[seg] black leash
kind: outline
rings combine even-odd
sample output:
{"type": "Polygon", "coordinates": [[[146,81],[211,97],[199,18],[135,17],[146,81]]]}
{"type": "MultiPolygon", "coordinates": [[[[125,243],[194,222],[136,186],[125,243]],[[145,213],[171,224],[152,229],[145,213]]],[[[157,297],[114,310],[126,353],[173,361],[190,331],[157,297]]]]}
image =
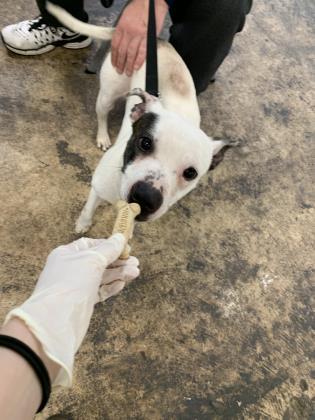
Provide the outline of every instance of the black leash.
{"type": "Polygon", "coordinates": [[[146,69],[146,85],[145,90],[150,94],[157,97],[159,96],[158,83],[158,76],[157,53],[157,45],[156,26],[155,7],[154,0],[149,0],[149,15],[148,19],[147,42],[147,46],[146,69]]]}

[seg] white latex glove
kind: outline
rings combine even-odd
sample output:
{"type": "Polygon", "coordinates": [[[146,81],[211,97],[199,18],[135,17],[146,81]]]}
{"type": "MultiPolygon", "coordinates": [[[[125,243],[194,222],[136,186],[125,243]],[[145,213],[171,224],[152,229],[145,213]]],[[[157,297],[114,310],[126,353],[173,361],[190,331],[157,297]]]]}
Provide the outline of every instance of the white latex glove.
{"type": "Polygon", "coordinates": [[[14,309],[6,316],[5,324],[13,317],[17,317],[23,320],[30,330],[40,342],[46,355],[61,367],[53,385],[71,386],[74,357],[83,340],[88,328],[95,304],[106,299],[122,290],[126,283],[139,275],[138,261],[135,257],[131,257],[127,260],[117,260],[125,245],[125,237],[120,234],[116,234],[108,239],[96,239],[82,238],[67,245],[60,246],[51,252],[31,297],[19,307],[14,309]]]}

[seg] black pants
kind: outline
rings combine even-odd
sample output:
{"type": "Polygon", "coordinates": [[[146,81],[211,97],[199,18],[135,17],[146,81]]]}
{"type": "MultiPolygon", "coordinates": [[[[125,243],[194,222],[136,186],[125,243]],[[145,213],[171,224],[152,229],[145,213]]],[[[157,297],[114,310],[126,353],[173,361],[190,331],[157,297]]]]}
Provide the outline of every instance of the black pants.
{"type": "MultiPolygon", "coordinates": [[[[197,94],[205,90],[221,64],[230,51],[235,34],[241,31],[245,23],[245,19],[251,8],[252,0],[171,0],[170,14],[173,23],[170,29],[170,42],[181,56],[191,72],[195,85],[197,94]]],[[[88,14],[84,11],[83,0],[53,0],[59,4],[80,20],[88,21],[88,14]]],[[[44,5],[44,0],[36,0],[42,14],[48,21],[51,25],[58,25],[58,22],[46,12],[44,5]]]]}

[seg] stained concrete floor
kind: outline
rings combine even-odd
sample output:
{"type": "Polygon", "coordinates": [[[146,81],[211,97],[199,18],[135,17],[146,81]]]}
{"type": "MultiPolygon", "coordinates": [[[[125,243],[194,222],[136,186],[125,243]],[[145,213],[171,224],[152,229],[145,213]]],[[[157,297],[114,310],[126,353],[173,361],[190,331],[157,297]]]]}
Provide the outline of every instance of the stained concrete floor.
{"type": "MultiPolygon", "coordinates": [[[[265,2],[257,0],[243,33],[237,37],[232,52],[220,70],[216,81],[200,98],[203,127],[208,134],[243,139],[243,147],[229,151],[223,163],[201,183],[199,187],[156,223],[137,225],[133,251],[141,259],[142,275],[137,281],[117,297],[96,308],[88,334],[76,360],[73,389],[66,391],[56,391],[40,419],[59,414],[73,420],[116,419],[260,419],[304,420],[314,418],[315,359],[314,338],[314,207],[314,66],[314,3],[310,0],[299,0],[265,2]]],[[[59,49],[42,57],[21,59],[0,48],[1,75],[0,82],[1,147],[0,187],[1,223],[1,296],[0,317],[30,294],[48,253],[54,246],[74,240],[74,222],[87,196],[91,174],[102,154],[95,146],[96,121],[94,107],[97,91],[97,76],[84,74],[84,63],[90,52],[59,49]]],[[[0,18],[1,26],[36,14],[35,5],[19,0],[7,4],[0,18]]],[[[110,234],[114,211],[107,207],[97,212],[96,223],[89,234],[96,237],[110,234]]],[[[97,13],[107,14],[107,23],[114,20],[116,12],[106,12],[90,0],[89,7],[95,19],[97,13]]]]}

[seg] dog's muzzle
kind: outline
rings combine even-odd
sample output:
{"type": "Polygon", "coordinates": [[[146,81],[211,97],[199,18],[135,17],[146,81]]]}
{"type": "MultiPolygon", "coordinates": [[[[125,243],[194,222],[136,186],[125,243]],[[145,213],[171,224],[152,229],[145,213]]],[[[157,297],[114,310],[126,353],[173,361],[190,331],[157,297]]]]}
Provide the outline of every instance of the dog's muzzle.
{"type": "Polygon", "coordinates": [[[141,212],[136,218],[136,220],[141,221],[147,220],[149,216],[156,212],[161,206],[163,201],[163,197],[161,192],[150,184],[146,182],[142,181],[137,181],[132,187],[129,193],[128,198],[128,203],[134,202],[139,204],[141,208],[141,212]]]}

